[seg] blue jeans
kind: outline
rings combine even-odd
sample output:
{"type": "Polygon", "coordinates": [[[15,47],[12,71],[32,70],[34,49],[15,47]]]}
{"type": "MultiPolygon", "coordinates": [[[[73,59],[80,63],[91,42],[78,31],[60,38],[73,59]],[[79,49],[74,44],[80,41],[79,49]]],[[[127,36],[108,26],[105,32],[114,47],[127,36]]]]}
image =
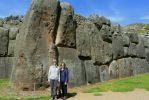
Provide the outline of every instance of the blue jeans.
{"type": "Polygon", "coordinates": [[[51,91],[51,97],[54,98],[52,99],[57,98],[57,86],[58,80],[50,79],[50,83],[51,91]]]}

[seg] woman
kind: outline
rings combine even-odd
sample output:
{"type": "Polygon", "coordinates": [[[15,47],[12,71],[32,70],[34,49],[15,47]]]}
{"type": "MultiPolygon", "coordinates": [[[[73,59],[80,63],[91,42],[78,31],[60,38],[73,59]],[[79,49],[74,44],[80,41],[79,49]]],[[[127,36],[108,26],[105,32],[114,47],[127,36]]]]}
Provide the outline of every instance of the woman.
{"type": "Polygon", "coordinates": [[[64,62],[62,62],[60,70],[60,84],[62,92],[62,96],[63,100],[66,100],[67,92],[67,90],[68,78],[69,80],[68,75],[68,68],[66,67],[64,62]]]}

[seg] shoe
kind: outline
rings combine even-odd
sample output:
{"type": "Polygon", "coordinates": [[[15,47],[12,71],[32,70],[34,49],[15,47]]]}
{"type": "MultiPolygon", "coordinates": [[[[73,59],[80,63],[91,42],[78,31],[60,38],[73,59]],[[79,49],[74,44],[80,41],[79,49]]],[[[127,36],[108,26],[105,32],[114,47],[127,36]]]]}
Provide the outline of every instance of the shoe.
{"type": "Polygon", "coordinates": [[[56,96],[54,100],[58,100],[56,96]]]}
{"type": "Polygon", "coordinates": [[[63,100],[66,100],[66,96],[65,97],[64,95],[63,100]]]}

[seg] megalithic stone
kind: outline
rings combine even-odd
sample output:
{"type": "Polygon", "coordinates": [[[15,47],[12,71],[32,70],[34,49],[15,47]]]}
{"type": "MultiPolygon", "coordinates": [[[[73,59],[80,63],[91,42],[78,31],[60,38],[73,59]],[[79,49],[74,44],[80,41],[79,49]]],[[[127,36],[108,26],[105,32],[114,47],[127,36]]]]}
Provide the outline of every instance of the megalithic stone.
{"type": "Polygon", "coordinates": [[[24,89],[33,89],[33,83],[36,83],[36,86],[39,87],[43,85],[43,84],[47,79],[47,75],[49,67],[47,67],[51,64],[51,60],[56,58],[56,49],[52,49],[55,40],[57,28],[57,23],[59,18],[60,4],[58,0],[32,0],[31,6],[30,7],[26,15],[25,15],[23,23],[21,27],[18,35],[16,39],[16,41],[14,53],[15,58],[14,61],[13,69],[11,79],[14,84],[15,85],[19,88],[24,89]],[[55,51],[50,51],[53,50],[55,51]],[[52,53],[54,54],[49,54],[52,53]]]}

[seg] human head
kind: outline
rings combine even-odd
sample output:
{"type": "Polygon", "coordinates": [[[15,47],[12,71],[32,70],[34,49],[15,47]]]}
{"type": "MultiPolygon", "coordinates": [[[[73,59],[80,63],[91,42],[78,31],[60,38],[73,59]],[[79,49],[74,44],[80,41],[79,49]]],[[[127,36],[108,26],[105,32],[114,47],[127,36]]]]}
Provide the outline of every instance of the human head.
{"type": "Polygon", "coordinates": [[[54,60],[52,61],[55,66],[57,61],[55,60],[57,59],[52,59],[54,60]]]}
{"type": "Polygon", "coordinates": [[[63,68],[65,67],[65,63],[63,61],[61,64],[62,69],[63,68]]]}

